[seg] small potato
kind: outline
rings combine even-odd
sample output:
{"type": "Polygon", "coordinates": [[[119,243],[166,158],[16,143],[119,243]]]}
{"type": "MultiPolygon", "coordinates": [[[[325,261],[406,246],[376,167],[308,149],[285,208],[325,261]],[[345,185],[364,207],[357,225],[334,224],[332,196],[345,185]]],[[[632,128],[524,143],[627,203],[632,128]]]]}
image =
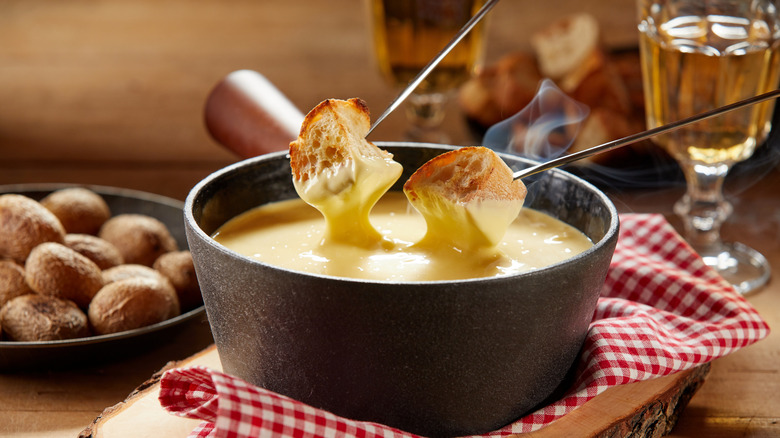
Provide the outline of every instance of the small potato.
{"type": "Polygon", "coordinates": [[[19,263],[23,264],[33,248],[44,242],[56,242],[60,243],[64,242],[65,231],[58,218],[38,202],[25,196],[14,194],[0,195],[0,258],[9,258],[19,263]]]}
{"type": "Polygon", "coordinates": [[[14,298],[33,292],[26,283],[25,278],[25,273],[23,267],[12,261],[8,260],[0,260],[0,309],[9,301],[14,298]]]}
{"type": "Polygon", "coordinates": [[[120,265],[124,263],[123,257],[117,248],[109,242],[96,236],[88,234],[66,234],[64,245],[70,248],[93,261],[100,269],[105,270],[120,265]]]}
{"type": "Polygon", "coordinates": [[[5,338],[12,341],[32,342],[71,339],[90,336],[86,314],[71,301],[45,295],[35,294],[27,294],[10,300],[0,311],[0,323],[3,329],[5,338]]]}
{"type": "Polygon", "coordinates": [[[73,300],[80,308],[87,308],[92,298],[103,285],[103,281],[100,268],[88,258],[61,244],[52,242],[39,245],[32,250],[25,266],[25,277],[28,285],[37,293],[73,300]]]}
{"type": "Polygon", "coordinates": [[[78,187],[56,190],[44,198],[39,202],[59,219],[67,233],[96,235],[102,226],[111,216],[110,208],[101,196],[89,189],[78,187]]]}
{"type": "Polygon", "coordinates": [[[170,252],[162,255],[156,260],[153,267],[170,281],[176,291],[183,311],[194,308],[202,304],[202,298],[194,267],[193,260],[190,251],[180,251],[170,252]]]}
{"type": "Polygon", "coordinates": [[[104,270],[102,273],[104,285],[129,278],[138,277],[147,278],[159,281],[169,281],[160,272],[150,267],[137,264],[124,264],[104,270]]]}
{"type": "Polygon", "coordinates": [[[121,214],[112,218],[105,223],[99,232],[99,236],[116,246],[124,258],[125,263],[134,264],[139,264],[151,267],[156,259],[161,255],[165,253],[178,250],[177,243],[165,225],[157,219],[149,216],[137,214],[121,214]]]}
{"type": "Polygon", "coordinates": [[[141,277],[133,277],[111,283],[105,286],[95,295],[88,309],[88,317],[91,325],[96,333],[103,334],[115,333],[135,329],[157,323],[176,316],[180,313],[179,304],[175,291],[169,283],[141,277]]]}

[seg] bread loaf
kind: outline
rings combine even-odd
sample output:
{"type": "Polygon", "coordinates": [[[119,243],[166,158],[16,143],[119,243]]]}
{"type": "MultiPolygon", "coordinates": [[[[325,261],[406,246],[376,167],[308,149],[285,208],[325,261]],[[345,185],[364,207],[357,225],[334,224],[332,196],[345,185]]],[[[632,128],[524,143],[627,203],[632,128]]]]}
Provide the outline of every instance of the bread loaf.
{"type": "MultiPolygon", "coordinates": [[[[475,125],[485,129],[516,114],[528,106],[537,95],[543,78],[551,79],[558,88],[571,98],[589,107],[589,114],[579,127],[574,139],[571,132],[551,131],[547,139],[554,155],[533,157],[543,159],[562,154],[561,148],[570,147],[565,153],[574,152],[633,134],[645,128],[643,91],[639,57],[636,51],[608,53],[600,42],[598,22],[586,12],[565,17],[536,32],[532,38],[532,51],[507,54],[465,84],[459,92],[459,104],[469,120],[475,125]]],[[[620,166],[628,156],[635,162],[636,158],[652,150],[647,141],[591,157],[586,162],[620,166]]],[[[529,128],[535,120],[524,120],[512,128],[516,138],[529,128]]]]}
{"type": "Polygon", "coordinates": [[[599,42],[599,25],[594,17],[586,13],[580,13],[562,18],[531,36],[531,43],[538,61],[540,70],[543,76],[554,80],[562,90],[568,92],[576,88],[590,73],[603,65],[604,59],[599,42]]]}

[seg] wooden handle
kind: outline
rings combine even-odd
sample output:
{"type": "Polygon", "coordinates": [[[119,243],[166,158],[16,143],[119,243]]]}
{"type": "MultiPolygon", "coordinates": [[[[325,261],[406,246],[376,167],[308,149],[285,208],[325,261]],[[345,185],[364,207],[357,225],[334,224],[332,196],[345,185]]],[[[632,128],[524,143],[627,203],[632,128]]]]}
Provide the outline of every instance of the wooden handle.
{"type": "Polygon", "coordinates": [[[205,108],[205,124],[212,137],[222,145],[243,158],[248,158],[275,151],[286,150],[290,142],[297,138],[304,116],[276,87],[261,74],[251,70],[239,70],[231,73],[216,85],[208,97],[205,108]]]}

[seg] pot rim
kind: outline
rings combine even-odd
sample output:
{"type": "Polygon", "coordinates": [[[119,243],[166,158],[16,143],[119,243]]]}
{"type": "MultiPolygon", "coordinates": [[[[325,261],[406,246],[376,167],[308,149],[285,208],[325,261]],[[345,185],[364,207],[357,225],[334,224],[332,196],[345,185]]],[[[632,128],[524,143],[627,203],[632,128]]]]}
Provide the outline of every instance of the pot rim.
{"type": "MultiPolygon", "coordinates": [[[[240,168],[250,166],[256,162],[269,160],[281,157],[289,157],[288,151],[278,151],[242,160],[215,171],[198,182],[190,191],[184,203],[184,217],[186,226],[212,248],[253,265],[328,281],[349,282],[359,284],[374,284],[425,285],[470,283],[477,282],[490,283],[496,281],[505,281],[516,278],[543,275],[548,271],[558,269],[562,266],[575,263],[608,245],[616,238],[619,230],[619,216],[615,206],[608,196],[591,183],[573,174],[557,168],[551,169],[545,172],[553,172],[556,176],[572,180],[594,193],[608,209],[610,218],[609,225],[603,237],[586,250],[576,255],[544,267],[514,274],[486,277],[446,280],[410,281],[370,280],[312,273],[285,268],[260,261],[238,253],[220,244],[210,236],[206,234],[195,219],[193,209],[196,200],[205,187],[240,168]]],[[[375,141],[374,144],[381,148],[392,147],[401,147],[439,149],[443,152],[467,146],[457,146],[427,143],[375,141]]],[[[504,160],[508,159],[527,163],[529,167],[539,162],[507,153],[495,152],[504,160]]]]}

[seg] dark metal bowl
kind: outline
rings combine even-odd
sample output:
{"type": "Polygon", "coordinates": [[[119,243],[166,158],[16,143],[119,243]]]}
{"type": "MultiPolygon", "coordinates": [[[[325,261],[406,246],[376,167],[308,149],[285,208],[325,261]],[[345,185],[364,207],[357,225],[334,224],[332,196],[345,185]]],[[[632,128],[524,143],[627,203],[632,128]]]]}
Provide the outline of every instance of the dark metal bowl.
{"type": "MultiPolygon", "coordinates": [[[[286,154],[276,153],[242,161],[212,174],[193,188],[185,203],[185,225],[209,320],[224,370],[250,382],[345,417],[378,422],[423,435],[446,436],[486,432],[502,427],[553,397],[569,383],[567,379],[581,349],[616,244],[618,227],[617,211],[607,197],[587,182],[559,170],[545,172],[528,184],[527,205],[567,222],[587,234],[596,244],[584,253],[543,269],[512,276],[468,280],[403,283],[359,280],[302,273],[271,266],[230,251],[209,237],[223,222],[260,204],[296,197],[286,154]]],[[[410,173],[435,156],[453,148],[435,145],[378,143],[404,165],[405,173],[393,189],[398,191],[410,173]]],[[[534,163],[519,158],[502,156],[511,167],[522,168],[534,163]]]]}
{"type": "MultiPolygon", "coordinates": [[[[203,305],[175,317],[149,326],[117,333],[65,340],[28,342],[0,340],[0,372],[55,370],[87,365],[97,365],[126,358],[173,340],[177,334],[192,329],[192,325],[201,322],[205,313],[203,305]]],[[[182,212],[183,202],[154,194],[129,189],[90,185],[77,185],[98,193],[107,203],[113,215],[128,213],[143,214],[155,217],[165,224],[181,249],[187,248],[182,212]]],[[[38,201],[53,191],[77,186],[72,184],[43,183],[8,185],[0,186],[0,194],[13,193],[24,195],[38,201]]]]}

